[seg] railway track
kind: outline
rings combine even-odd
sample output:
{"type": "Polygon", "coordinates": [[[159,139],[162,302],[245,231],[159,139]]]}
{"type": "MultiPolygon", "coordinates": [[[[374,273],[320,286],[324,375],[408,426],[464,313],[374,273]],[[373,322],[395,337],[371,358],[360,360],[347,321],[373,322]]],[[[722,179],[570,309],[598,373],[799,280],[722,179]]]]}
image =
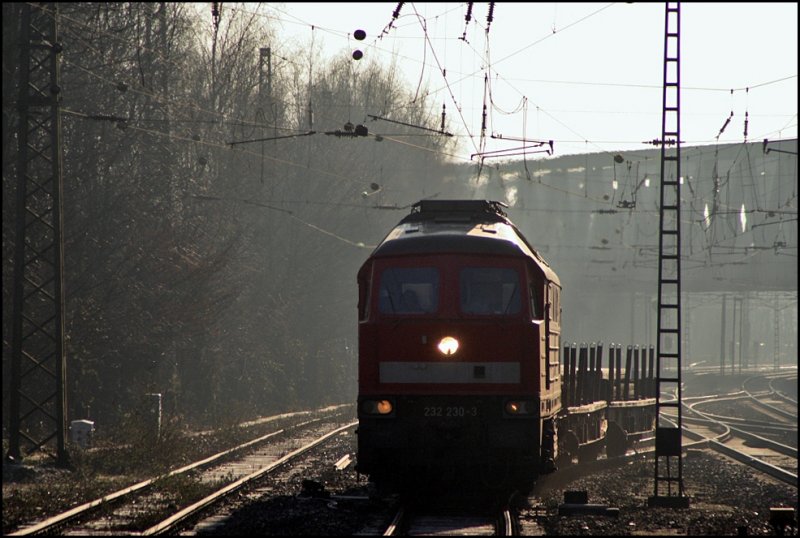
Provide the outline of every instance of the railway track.
{"type": "Polygon", "coordinates": [[[229,495],[263,479],[282,466],[295,460],[310,450],[355,427],[357,422],[348,422],[342,425],[341,413],[331,416],[307,420],[291,427],[277,430],[209,457],[104,496],[8,534],[14,536],[41,534],[85,535],[130,534],[155,535],[173,532],[229,495]],[[178,488],[184,493],[188,488],[194,491],[194,500],[178,507],[170,488],[178,488]]]}
{"type": "MultiPolygon", "coordinates": [[[[792,486],[797,487],[797,449],[747,431],[753,429],[794,431],[796,436],[796,418],[786,416],[772,420],[758,419],[732,419],[728,423],[702,411],[704,405],[727,401],[748,402],[764,399],[764,391],[748,386],[737,392],[684,399],[684,448],[707,448],[723,454],[792,486]]],[[[444,511],[416,511],[412,508],[402,507],[383,535],[502,535],[506,530],[496,522],[504,516],[482,514],[474,510],[455,514],[444,511]]],[[[559,485],[617,466],[621,469],[655,449],[651,439],[643,439],[624,455],[610,459],[602,457],[594,461],[576,463],[540,478],[528,502],[535,502],[535,498],[551,489],[559,489],[559,485]]],[[[506,528],[519,529],[521,525],[525,525],[511,509],[507,516],[515,522],[506,528]]],[[[523,534],[544,534],[544,530],[535,524],[524,529],[523,534]]]]}
{"type": "MultiPolygon", "coordinates": [[[[684,436],[695,441],[692,445],[701,447],[706,446],[716,451],[726,455],[763,473],[796,487],[798,483],[797,476],[797,452],[789,447],[765,440],[761,438],[754,441],[743,432],[734,432],[727,428],[721,433],[717,433],[715,429],[710,429],[715,435],[709,436],[706,429],[695,425],[689,428],[683,426],[684,436]]],[[[715,423],[710,420],[705,422],[715,423]]]]}
{"type": "MultiPolygon", "coordinates": [[[[215,462],[195,462],[198,468],[183,467],[149,482],[157,482],[188,473],[193,484],[200,483],[209,488],[193,502],[180,507],[170,505],[171,501],[157,486],[142,483],[131,486],[130,498],[123,490],[96,500],[99,504],[80,515],[75,509],[51,519],[51,523],[42,522],[16,531],[10,535],[57,533],[66,535],[111,534],[173,534],[177,532],[200,532],[213,526],[214,516],[208,516],[219,500],[282,467],[282,471],[306,476],[301,468],[289,470],[290,462],[302,454],[305,446],[328,434],[334,437],[356,423],[322,427],[325,431],[312,432],[318,422],[306,420],[307,434],[296,441],[296,448],[285,446],[262,458],[270,459],[274,466],[262,472],[268,465],[258,461],[255,450],[259,438],[206,459],[215,462]],[[243,457],[245,451],[256,459],[248,461],[243,457]],[[203,523],[194,525],[202,517],[203,523]]],[[[753,425],[740,421],[726,425],[724,418],[705,412],[705,406],[721,401],[738,402],[768,392],[768,388],[747,384],[747,390],[727,394],[684,399],[686,410],[684,416],[685,446],[707,447],[724,453],[796,487],[797,450],[785,454],[769,453],[768,439],[742,438],[735,429],[746,430],[753,425]],[[784,457],[785,463],[777,462],[784,457]]],[[[540,530],[529,516],[522,524],[513,507],[502,510],[475,507],[458,510],[450,506],[440,510],[419,509],[417,504],[406,507],[388,535],[406,534],[413,535],[447,534],[490,535],[539,534],[540,530]]],[[[573,465],[542,478],[536,489],[547,488],[550,475],[559,482],[625,463],[649,451],[646,441],[642,441],[626,456],[573,465]]],[[[381,535],[388,530],[384,527],[388,519],[384,513],[378,525],[357,534],[381,535]]],[[[286,432],[277,429],[259,439],[261,443],[272,445],[286,432]]],[[[269,484],[275,482],[276,478],[256,487],[261,496],[272,496],[269,484]]],[[[367,506],[368,498],[343,501],[367,506]]],[[[787,420],[773,420],[777,424],[789,428],[787,420]]],[[[248,493],[246,497],[255,498],[255,493],[248,493]]],[[[350,462],[342,460],[341,465],[345,466],[350,462]]]]}
{"type": "MultiPolygon", "coordinates": [[[[751,432],[759,429],[768,433],[788,431],[797,431],[796,413],[793,418],[789,411],[781,412],[768,408],[774,420],[757,420],[713,415],[699,410],[703,405],[729,401],[742,401],[756,409],[764,407],[765,396],[778,392],[771,384],[769,390],[758,390],[745,384],[739,392],[685,399],[684,447],[702,448],[707,447],[739,461],[781,481],[797,486],[797,449],[751,432]]],[[[399,509],[383,535],[516,535],[521,525],[517,516],[512,509],[490,514],[474,510],[417,510],[404,506],[399,509]]],[[[616,465],[624,466],[628,462],[654,450],[653,440],[644,438],[623,456],[611,459],[601,458],[592,462],[576,463],[549,475],[540,478],[534,491],[540,493],[556,483],[562,483],[616,465]]],[[[526,529],[525,534],[537,534],[536,530],[526,529]]]]}
{"type": "Polygon", "coordinates": [[[519,535],[519,524],[515,513],[509,506],[498,510],[440,507],[413,508],[403,504],[396,512],[391,522],[383,533],[382,536],[431,536],[454,535],[479,536],[514,536],[519,535]]]}
{"type": "MultiPolygon", "coordinates": [[[[409,535],[498,535],[505,536],[528,535],[544,535],[545,531],[537,521],[548,513],[540,499],[551,490],[558,489],[565,483],[608,469],[623,468],[635,461],[641,460],[644,455],[654,450],[654,439],[647,438],[638,442],[626,454],[612,458],[601,456],[594,460],[575,461],[550,474],[540,476],[529,495],[519,498],[516,492],[511,495],[507,503],[502,503],[500,508],[491,509],[471,506],[469,500],[460,506],[451,504],[436,508],[434,502],[422,509],[404,504],[397,508],[391,522],[385,527],[374,525],[364,530],[360,535],[382,535],[386,536],[409,535]],[[533,517],[527,517],[524,522],[519,516],[519,508],[522,504],[533,517]]],[[[588,510],[597,505],[587,505],[588,510]]]]}
{"type": "Polygon", "coordinates": [[[797,420],[798,416],[796,400],[776,389],[775,382],[789,381],[796,385],[796,373],[789,374],[774,374],[749,377],[743,381],[741,391],[722,396],[693,399],[692,409],[699,411],[698,407],[703,407],[702,415],[706,418],[711,418],[724,423],[736,430],[744,430],[749,433],[757,434],[797,448],[797,420]]]}
{"type": "Polygon", "coordinates": [[[776,382],[792,380],[796,386],[797,380],[797,373],[789,373],[780,375],[768,376],[759,376],[749,378],[743,382],[743,389],[748,395],[754,406],[775,420],[782,421],[787,420],[791,423],[797,424],[798,412],[797,400],[779,390],[776,386],[776,382]],[[758,391],[749,389],[748,384],[762,382],[767,381],[767,389],[758,391]]]}
{"type": "Polygon", "coordinates": [[[781,408],[763,401],[764,396],[772,396],[775,392],[773,385],[774,377],[759,376],[748,378],[743,382],[741,391],[729,394],[692,398],[691,404],[684,399],[684,435],[696,443],[705,445],[786,483],[797,486],[797,408],[781,408]],[[700,410],[701,407],[717,405],[722,402],[728,405],[743,405],[735,408],[758,410],[759,415],[748,417],[723,415],[700,410]],[[794,439],[795,447],[776,440],[776,436],[782,439],[794,439]],[[768,384],[769,390],[756,390],[753,385],[759,383],[768,384]]]}

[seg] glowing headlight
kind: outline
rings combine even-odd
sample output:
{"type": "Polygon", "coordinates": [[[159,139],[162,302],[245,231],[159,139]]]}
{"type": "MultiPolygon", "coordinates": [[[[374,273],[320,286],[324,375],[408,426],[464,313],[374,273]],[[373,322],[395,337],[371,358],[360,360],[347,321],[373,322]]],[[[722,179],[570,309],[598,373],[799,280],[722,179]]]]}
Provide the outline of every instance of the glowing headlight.
{"type": "Polygon", "coordinates": [[[385,415],[389,414],[393,411],[393,407],[392,403],[388,400],[381,400],[377,401],[373,400],[367,400],[362,403],[362,409],[364,413],[371,414],[385,415]]]}
{"type": "Polygon", "coordinates": [[[533,402],[522,400],[513,400],[505,402],[505,412],[509,415],[517,416],[524,415],[528,415],[534,413],[537,409],[533,402]]]}
{"type": "Polygon", "coordinates": [[[440,352],[447,356],[452,355],[458,350],[459,344],[458,340],[450,336],[446,336],[441,340],[437,346],[440,352]]]}

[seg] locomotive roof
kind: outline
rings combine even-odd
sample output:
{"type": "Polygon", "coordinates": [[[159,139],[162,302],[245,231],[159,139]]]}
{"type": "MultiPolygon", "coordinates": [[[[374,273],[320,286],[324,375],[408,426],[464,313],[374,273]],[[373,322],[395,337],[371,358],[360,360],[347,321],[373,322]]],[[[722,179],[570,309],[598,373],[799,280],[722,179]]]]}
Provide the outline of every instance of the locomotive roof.
{"type": "Polygon", "coordinates": [[[507,207],[503,202],[483,200],[423,200],[413,205],[412,210],[384,239],[372,253],[372,257],[436,253],[473,253],[528,257],[534,259],[550,280],[559,280],[547,263],[509,219],[503,209],[507,207]]]}
{"type": "Polygon", "coordinates": [[[503,209],[508,207],[505,203],[485,200],[423,200],[413,204],[411,213],[403,219],[400,223],[411,222],[438,221],[438,222],[469,221],[492,222],[508,222],[507,216],[503,209]]]}

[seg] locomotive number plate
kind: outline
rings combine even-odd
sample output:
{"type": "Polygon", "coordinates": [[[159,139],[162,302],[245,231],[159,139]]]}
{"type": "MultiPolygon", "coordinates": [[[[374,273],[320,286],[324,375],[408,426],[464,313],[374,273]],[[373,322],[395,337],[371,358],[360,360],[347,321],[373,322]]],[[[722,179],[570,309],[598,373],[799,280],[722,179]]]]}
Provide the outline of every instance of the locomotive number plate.
{"type": "Polygon", "coordinates": [[[478,416],[478,406],[425,406],[423,409],[423,417],[457,418],[474,417],[478,416]]]}

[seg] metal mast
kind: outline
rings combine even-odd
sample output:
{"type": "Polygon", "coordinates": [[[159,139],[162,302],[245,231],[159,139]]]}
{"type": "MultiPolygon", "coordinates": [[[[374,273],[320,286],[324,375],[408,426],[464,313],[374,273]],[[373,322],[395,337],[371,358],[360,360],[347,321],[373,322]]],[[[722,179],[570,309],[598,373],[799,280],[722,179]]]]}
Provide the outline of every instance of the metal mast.
{"type": "Polygon", "coordinates": [[[648,501],[650,506],[688,507],[689,499],[684,496],[682,467],[681,352],[681,285],[680,185],[682,181],[680,166],[680,2],[667,2],[665,14],[664,69],[661,150],[658,295],[657,332],[656,397],[656,441],[654,494],[648,501]],[[662,399],[666,393],[669,399],[662,399]]]}
{"type": "Polygon", "coordinates": [[[9,456],[17,460],[55,441],[57,463],[66,464],[65,431],[66,422],[64,324],[62,192],[59,102],[60,98],[58,54],[62,51],[57,39],[57,6],[53,4],[24,4],[21,8],[18,154],[15,257],[14,274],[9,456]]]}

